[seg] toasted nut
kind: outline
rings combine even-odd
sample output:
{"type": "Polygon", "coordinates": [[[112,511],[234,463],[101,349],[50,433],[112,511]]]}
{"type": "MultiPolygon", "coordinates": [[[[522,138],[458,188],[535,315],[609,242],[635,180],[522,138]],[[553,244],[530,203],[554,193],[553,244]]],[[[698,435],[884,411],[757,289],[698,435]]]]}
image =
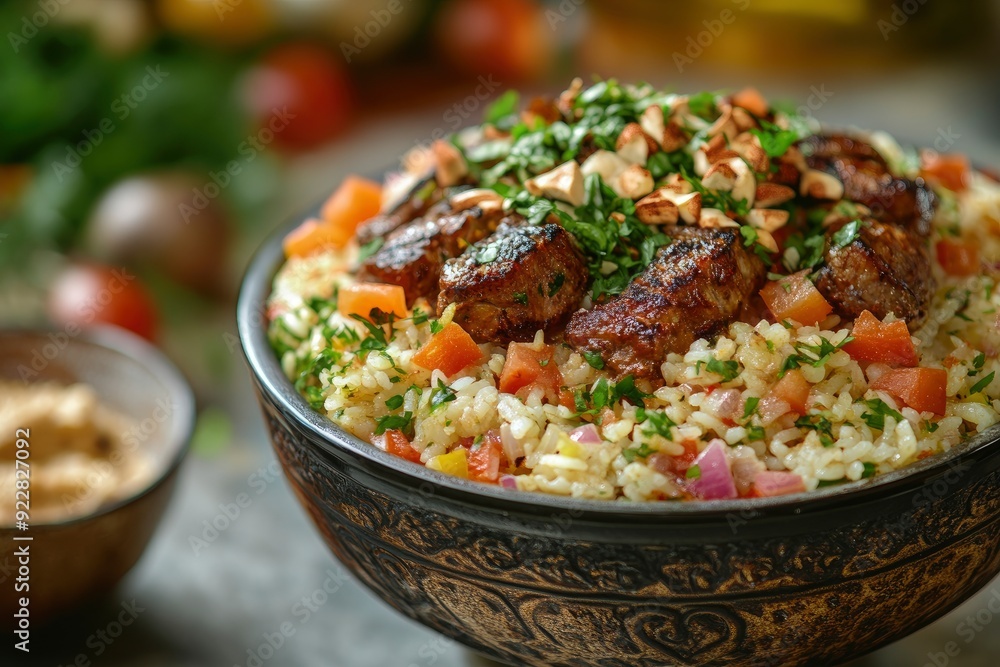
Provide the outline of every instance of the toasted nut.
{"type": "Polygon", "coordinates": [[[792,146],[777,160],[784,164],[790,164],[800,172],[806,172],[809,168],[801,151],[797,146],[792,146]]]}
{"type": "Polygon", "coordinates": [[[680,149],[688,145],[689,139],[685,131],[678,123],[671,121],[665,127],[661,142],[661,146],[665,152],[672,152],[680,149]]]}
{"type": "Polygon", "coordinates": [[[618,155],[629,164],[634,164],[645,165],[649,154],[648,147],[644,138],[640,133],[634,136],[617,150],[618,155]]]}
{"type": "Polygon", "coordinates": [[[713,208],[705,208],[701,210],[701,215],[698,223],[701,228],[739,228],[739,223],[729,218],[723,211],[713,208]]]}
{"type": "Polygon", "coordinates": [[[679,218],[679,209],[671,197],[675,195],[674,191],[662,188],[653,192],[636,203],[636,216],[645,224],[675,224],[679,218]]]}
{"type": "Polygon", "coordinates": [[[748,132],[744,132],[736,137],[731,143],[731,148],[742,157],[753,170],[757,172],[766,173],[769,168],[769,160],[767,154],[763,149],[761,145],[758,137],[748,132]]]}
{"type": "Polygon", "coordinates": [[[718,161],[720,154],[727,150],[727,143],[724,135],[716,135],[708,140],[699,150],[704,153],[710,164],[718,161]]]}
{"type": "Polygon", "coordinates": [[[622,213],[617,211],[610,214],[609,218],[619,224],[623,224],[626,220],[626,216],[622,213]]]}
{"type": "Polygon", "coordinates": [[[695,192],[684,194],[674,194],[671,190],[664,195],[669,198],[677,205],[681,220],[689,224],[694,224],[698,222],[702,210],[701,193],[695,192]]]}
{"type": "Polygon", "coordinates": [[[412,175],[426,174],[436,169],[436,164],[434,154],[430,147],[423,145],[417,145],[406,153],[401,160],[401,164],[405,172],[412,175]]]}
{"type": "Polygon", "coordinates": [[[733,117],[733,121],[740,132],[745,132],[758,126],[757,122],[749,112],[738,106],[734,106],[732,111],[733,117]]]}
{"type": "Polygon", "coordinates": [[[687,194],[693,192],[693,187],[681,174],[677,173],[670,174],[665,180],[663,187],[678,194],[687,194]]]}
{"type": "Polygon", "coordinates": [[[580,93],[583,89],[583,81],[580,77],[576,77],[572,81],[569,87],[561,93],[557,101],[557,107],[567,116],[571,114],[575,102],[580,93]]]}
{"type": "Polygon", "coordinates": [[[803,173],[800,184],[800,194],[813,197],[818,199],[833,200],[838,200],[842,198],[844,194],[844,185],[834,176],[822,171],[809,169],[803,173]]]}
{"type": "Polygon", "coordinates": [[[616,150],[622,157],[631,162],[645,164],[647,156],[658,150],[658,144],[651,136],[647,135],[639,123],[628,123],[619,136],[616,143],[616,150]],[[631,159],[630,156],[635,149],[634,146],[645,144],[645,150],[642,154],[642,159],[631,159]],[[628,149],[628,155],[624,151],[630,146],[634,148],[628,149]]]}
{"type": "Polygon", "coordinates": [[[770,105],[759,91],[752,87],[748,87],[732,95],[732,104],[737,107],[740,107],[759,117],[763,117],[767,116],[770,110],[770,105]]]}
{"type": "Polygon", "coordinates": [[[731,191],[733,198],[737,201],[745,200],[748,206],[754,205],[757,182],[755,174],[741,157],[734,157],[729,160],[730,167],[736,172],[737,176],[736,181],[731,191]]]}
{"type": "Polygon", "coordinates": [[[530,193],[536,196],[543,196],[567,202],[575,206],[582,205],[584,198],[584,191],[583,178],[580,167],[575,160],[570,160],[549,171],[527,180],[524,185],[530,193]]]}
{"type": "Polygon", "coordinates": [[[657,104],[653,104],[646,108],[640,116],[639,124],[641,128],[648,136],[653,138],[657,143],[662,144],[665,133],[665,120],[663,114],[662,107],[657,104]]]}
{"type": "Polygon", "coordinates": [[[763,229],[757,229],[757,242],[772,252],[778,252],[778,245],[771,233],[763,229]]]}
{"type": "Polygon", "coordinates": [[[482,188],[478,188],[463,191],[452,196],[449,201],[453,211],[457,212],[470,209],[475,206],[482,208],[488,204],[493,203],[502,206],[504,198],[493,190],[482,188]]]}
{"type": "Polygon", "coordinates": [[[702,178],[702,183],[704,187],[714,190],[729,191],[733,189],[737,179],[737,173],[733,166],[733,160],[724,160],[711,165],[702,178]]]}
{"type": "Polygon", "coordinates": [[[612,186],[616,193],[620,196],[632,199],[637,199],[645,196],[652,192],[654,186],[654,182],[650,172],[638,164],[631,165],[619,174],[612,186]]]}
{"type": "Polygon", "coordinates": [[[712,165],[704,151],[699,149],[693,153],[693,164],[696,175],[703,177],[712,165]]]}
{"type": "Polygon", "coordinates": [[[437,183],[442,187],[449,187],[459,184],[468,173],[468,168],[464,158],[455,146],[448,142],[440,139],[434,142],[431,147],[436,162],[435,171],[437,183]]]}
{"type": "Polygon", "coordinates": [[[769,208],[786,202],[794,198],[795,194],[794,190],[787,186],[775,183],[769,183],[765,182],[758,185],[756,189],[754,206],[761,208],[769,208]]]}
{"type": "Polygon", "coordinates": [[[615,153],[605,150],[598,150],[588,157],[581,166],[581,171],[584,176],[589,176],[596,173],[601,176],[605,183],[611,184],[617,175],[626,169],[630,165],[623,158],[615,153]]]}
{"type": "Polygon", "coordinates": [[[772,232],[786,225],[789,219],[789,212],[784,210],[776,209],[751,209],[745,217],[746,223],[758,229],[772,232]]]}
{"type": "Polygon", "coordinates": [[[732,108],[728,105],[719,105],[721,110],[721,116],[713,122],[706,132],[708,136],[715,136],[720,135],[725,137],[726,139],[731,140],[736,137],[739,131],[732,117],[732,108]]]}

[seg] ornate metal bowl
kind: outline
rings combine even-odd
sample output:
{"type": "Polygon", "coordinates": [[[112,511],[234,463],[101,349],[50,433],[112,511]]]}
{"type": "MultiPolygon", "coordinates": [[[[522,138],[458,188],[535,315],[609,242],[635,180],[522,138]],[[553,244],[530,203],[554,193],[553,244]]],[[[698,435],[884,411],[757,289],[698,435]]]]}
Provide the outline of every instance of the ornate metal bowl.
{"type": "Polygon", "coordinates": [[[1000,570],[1000,435],[996,429],[945,454],[878,478],[784,498],[680,504],[634,504],[587,501],[510,491],[450,477],[391,456],[349,434],[310,409],[283,375],[267,341],[263,312],[272,279],[283,258],[278,233],[259,250],[244,280],[238,312],[241,339],[276,452],[296,493],[336,556],[364,583],[398,611],[497,660],[515,664],[570,667],[835,665],[907,636],[949,611],[989,582],[1000,570]]]}

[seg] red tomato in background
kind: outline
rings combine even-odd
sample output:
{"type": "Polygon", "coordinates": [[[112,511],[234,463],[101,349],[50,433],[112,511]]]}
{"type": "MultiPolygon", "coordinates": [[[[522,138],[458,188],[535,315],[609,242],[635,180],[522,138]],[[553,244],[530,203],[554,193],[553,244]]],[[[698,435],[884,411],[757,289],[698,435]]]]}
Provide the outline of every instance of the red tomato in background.
{"type": "Polygon", "coordinates": [[[552,39],[541,6],[530,0],[451,0],[441,9],[436,28],[436,42],[443,53],[453,65],[473,75],[497,78],[503,86],[512,81],[533,78],[544,72],[550,60],[552,39]]]}
{"type": "Polygon", "coordinates": [[[62,270],[51,285],[48,300],[49,315],[56,324],[64,327],[73,325],[84,328],[93,324],[111,324],[131,331],[151,341],[156,340],[158,317],[154,301],[137,277],[125,268],[117,268],[95,264],[73,264],[62,270]]]}
{"type": "Polygon", "coordinates": [[[261,130],[266,128],[274,133],[273,143],[278,148],[293,151],[315,147],[336,136],[348,126],[353,115],[353,90],[343,63],[322,46],[306,43],[291,43],[279,46],[267,53],[258,64],[251,69],[244,82],[243,97],[248,110],[261,130]]]}

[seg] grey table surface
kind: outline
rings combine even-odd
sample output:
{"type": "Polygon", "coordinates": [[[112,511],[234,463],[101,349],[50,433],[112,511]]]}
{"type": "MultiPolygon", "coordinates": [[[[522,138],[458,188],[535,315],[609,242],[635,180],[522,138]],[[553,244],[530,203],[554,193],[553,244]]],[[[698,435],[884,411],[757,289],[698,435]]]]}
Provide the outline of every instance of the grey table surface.
{"type": "MultiPolygon", "coordinates": [[[[487,664],[461,647],[398,615],[349,577],[329,553],[277,470],[239,351],[230,349],[235,325],[224,319],[195,334],[203,341],[207,335],[224,354],[227,364],[206,364],[190,356],[188,341],[171,341],[167,348],[191,376],[212,387],[202,399],[228,412],[236,427],[228,445],[216,452],[194,452],[182,468],[174,501],[143,559],[117,590],[35,636],[31,654],[1,664],[163,667],[300,666],[371,667],[467,667],[487,664]],[[251,502],[216,535],[203,531],[242,492],[251,502]],[[119,616],[130,623],[124,629],[116,626],[119,616]],[[289,637],[277,640],[283,624],[289,637]]],[[[930,143],[938,136],[950,135],[950,150],[966,151],[982,163],[1000,165],[1000,133],[990,111],[996,106],[989,89],[973,78],[956,78],[948,69],[923,69],[890,78],[780,81],[765,91],[803,100],[814,86],[833,92],[816,115],[832,123],[891,128],[901,136],[930,143]]],[[[413,145],[444,125],[445,104],[442,108],[393,122],[384,119],[366,124],[343,143],[299,160],[286,182],[287,194],[274,216],[278,221],[322,197],[345,173],[370,173],[393,162],[401,148],[413,145]]],[[[962,607],[925,629],[856,663],[854,667],[996,667],[1000,662],[1000,578],[962,607]]],[[[747,76],[736,74],[700,80],[710,86],[738,85],[747,76]]]]}

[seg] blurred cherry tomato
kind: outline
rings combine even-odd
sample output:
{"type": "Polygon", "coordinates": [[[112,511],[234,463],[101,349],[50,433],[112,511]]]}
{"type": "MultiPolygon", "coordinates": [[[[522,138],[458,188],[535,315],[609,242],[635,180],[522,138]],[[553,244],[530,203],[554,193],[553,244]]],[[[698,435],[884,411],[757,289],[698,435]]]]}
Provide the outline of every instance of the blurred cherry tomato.
{"type": "Polygon", "coordinates": [[[154,301],[135,275],[123,268],[117,268],[96,264],[81,264],[70,264],[58,274],[50,288],[48,303],[49,315],[56,324],[63,327],[76,326],[82,328],[95,324],[111,324],[127,329],[151,341],[155,340],[158,326],[158,318],[154,301]]]}
{"type": "Polygon", "coordinates": [[[244,82],[243,97],[250,113],[260,128],[269,128],[273,131],[275,146],[289,150],[299,150],[314,147],[334,137],[348,126],[353,112],[353,92],[344,65],[325,49],[317,45],[305,43],[293,43],[279,46],[265,55],[258,65],[251,69],[244,82]]]}
{"type": "Polygon", "coordinates": [[[168,30],[214,44],[235,45],[245,45],[259,40],[267,35],[274,23],[268,4],[263,0],[156,0],[157,15],[168,30]]]}
{"type": "Polygon", "coordinates": [[[469,73],[483,76],[492,75],[504,82],[534,78],[543,73],[549,64],[552,40],[546,27],[544,14],[538,4],[530,0],[452,0],[442,9],[437,25],[437,43],[452,64],[469,73]]]}

